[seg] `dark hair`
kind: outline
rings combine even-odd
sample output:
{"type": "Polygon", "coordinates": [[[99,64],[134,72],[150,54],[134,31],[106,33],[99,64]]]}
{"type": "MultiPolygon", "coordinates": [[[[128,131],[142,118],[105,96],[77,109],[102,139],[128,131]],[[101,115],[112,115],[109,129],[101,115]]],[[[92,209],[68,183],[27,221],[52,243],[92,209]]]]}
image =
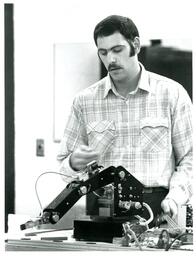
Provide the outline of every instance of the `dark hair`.
{"type": "Polygon", "coordinates": [[[109,16],[104,19],[97,24],[94,30],[94,39],[96,46],[97,44],[97,39],[98,37],[107,36],[111,35],[116,32],[119,32],[126,38],[130,45],[131,41],[133,41],[136,36],[139,37],[139,33],[137,28],[133,21],[129,18],[117,15],[113,15],[109,16]]]}

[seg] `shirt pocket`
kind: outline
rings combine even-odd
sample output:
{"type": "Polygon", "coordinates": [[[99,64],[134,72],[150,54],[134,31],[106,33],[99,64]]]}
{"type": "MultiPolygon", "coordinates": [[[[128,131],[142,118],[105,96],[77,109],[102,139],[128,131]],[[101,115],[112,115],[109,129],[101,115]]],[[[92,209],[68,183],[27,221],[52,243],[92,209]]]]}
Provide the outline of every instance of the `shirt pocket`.
{"type": "Polygon", "coordinates": [[[168,119],[164,118],[145,118],[140,121],[141,142],[141,147],[143,151],[153,152],[157,152],[165,150],[168,146],[169,142],[169,134],[168,119]]]}
{"type": "Polygon", "coordinates": [[[116,135],[116,131],[115,122],[112,120],[101,120],[103,121],[99,121],[88,123],[87,126],[87,130],[88,140],[89,146],[90,146],[97,151],[98,151],[102,154],[104,154],[109,148],[113,143],[116,135]]]}

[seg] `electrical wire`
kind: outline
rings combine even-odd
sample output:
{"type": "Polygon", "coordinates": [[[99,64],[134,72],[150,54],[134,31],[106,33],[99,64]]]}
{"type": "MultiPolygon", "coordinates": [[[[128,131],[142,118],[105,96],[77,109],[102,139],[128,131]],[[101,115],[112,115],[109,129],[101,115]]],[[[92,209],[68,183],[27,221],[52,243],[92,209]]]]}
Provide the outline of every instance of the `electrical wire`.
{"type": "Polygon", "coordinates": [[[123,229],[126,236],[128,236],[128,237],[130,240],[131,242],[132,238],[135,240],[135,241],[140,250],[142,251],[142,248],[140,243],[134,231],[130,228],[128,223],[123,223],[123,229]]]}
{"type": "Polygon", "coordinates": [[[49,171],[45,172],[39,175],[37,179],[36,178],[35,187],[35,191],[38,202],[40,206],[41,214],[43,213],[43,207],[38,194],[37,187],[38,182],[41,177],[42,176],[46,174],[55,174],[63,176],[69,178],[73,178],[72,176],[64,174],[57,172],[52,171],[49,171]]]}
{"type": "Polygon", "coordinates": [[[143,206],[148,210],[150,216],[148,220],[145,219],[138,215],[135,215],[135,218],[136,216],[139,220],[140,225],[142,226],[146,226],[148,230],[148,227],[149,223],[153,221],[154,217],[154,216],[153,212],[151,208],[147,203],[143,202],[143,206]]]}
{"type": "MultiPolygon", "coordinates": [[[[145,219],[138,215],[135,215],[135,217],[139,219],[139,224],[142,226],[146,226],[147,230],[148,229],[150,228],[148,226],[151,221],[153,221],[154,217],[154,216],[153,212],[151,208],[147,203],[143,202],[143,206],[148,210],[150,216],[148,220],[145,219]]],[[[136,243],[140,250],[142,250],[142,248],[138,238],[135,233],[129,226],[127,223],[124,223],[123,226],[124,231],[127,236],[128,236],[130,240],[132,235],[132,237],[133,237],[136,243]]]]}
{"type": "Polygon", "coordinates": [[[99,198],[103,197],[101,196],[103,195],[100,195],[94,191],[92,191],[93,194],[99,198]]]}
{"type": "MultiPolygon", "coordinates": [[[[39,205],[40,205],[41,213],[43,213],[43,207],[38,194],[37,188],[37,184],[41,176],[45,175],[46,174],[55,174],[63,176],[69,178],[73,179],[73,180],[72,181],[76,180],[77,181],[79,180],[74,179],[71,175],[67,175],[62,173],[52,171],[48,171],[46,172],[45,172],[39,175],[35,183],[35,191],[39,205]]],[[[87,163],[86,169],[85,167],[84,171],[81,172],[81,177],[80,177],[82,181],[82,178],[88,173],[90,166],[92,163],[91,161],[88,165],[87,163]]],[[[102,167],[103,166],[98,166],[98,170],[100,171],[102,167]]],[[[95,162],[94,160],[93,162],[95,162]]]]}
{"type": "Polygon", "coordinates": [[[154,216],[153,212],[151,208],[147,203],[143,202],[143,206],[145,206],[148,211],[150,215],[150,218],[144,223],[147,227],[149,224],[149,223],[153,221],[154,217],[154,216]]]}
{"type": "Polygon", "coordinates": [[[180,234],[170,243],[166,246],[165,251],[168,251],[176,240],[180,239],[181,237],[189,235],[194,235],[191,233],[183,232],[185,233],[180,234]]]}

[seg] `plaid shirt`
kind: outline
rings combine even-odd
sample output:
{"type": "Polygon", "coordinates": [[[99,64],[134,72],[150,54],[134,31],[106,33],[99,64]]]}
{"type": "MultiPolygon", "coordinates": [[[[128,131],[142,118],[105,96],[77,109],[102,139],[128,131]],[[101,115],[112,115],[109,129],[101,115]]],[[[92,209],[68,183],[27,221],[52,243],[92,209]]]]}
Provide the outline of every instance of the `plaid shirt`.
{"type": "Polygon", "coordinates": [[[57,158],[60,162],[60,171],[75,178],[79,174],[71,169],[69,165],[69,155],[81,144],[88,145],[100,152],[101,156],[99,164],[106,168],[110,166],[123,166],[142,183],[148,187],[164,187],[169,188],[168,198],[172,198],[178,203],[185,203],[192,193],[191,185],[192,167],[192,134],[191,115],[192,103],[187,93],[183,87],[175,81],[148,71],[140,64],[142,69],[141,76],[137,87],[135,91],[128,94],[126,98],[119,95],[115,88],[109,75],[93,85],[84,90],[75,97],[70,115],[66,126],[57,158]]]}

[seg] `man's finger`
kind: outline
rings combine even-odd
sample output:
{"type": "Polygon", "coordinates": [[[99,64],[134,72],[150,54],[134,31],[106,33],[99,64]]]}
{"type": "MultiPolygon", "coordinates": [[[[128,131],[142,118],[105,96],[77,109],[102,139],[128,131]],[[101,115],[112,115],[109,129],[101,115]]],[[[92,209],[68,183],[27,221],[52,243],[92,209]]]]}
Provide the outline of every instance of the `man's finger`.
{"type": "Polygon", "coordinates": [[[167,214],[173,218],[171,219],[175,219],[178,213],[178,209],[176,203],[171,199],[166,199],[162,201],[161,206],[165,214],[167,214]]]}
{"type": "Polygon", "coordinates": [[[176,219],[178,213],[178,209],[176,204],[173,200],[169,200],[169,203],[172,215],[172,219],[176,219]]]}
{"type": "Polygon", "coordinates": [[[162,210],[163,208],[164,213],[169,214],[170,214],[170,209],[169,200],[163,200],[161,204],[162,210]]]}

